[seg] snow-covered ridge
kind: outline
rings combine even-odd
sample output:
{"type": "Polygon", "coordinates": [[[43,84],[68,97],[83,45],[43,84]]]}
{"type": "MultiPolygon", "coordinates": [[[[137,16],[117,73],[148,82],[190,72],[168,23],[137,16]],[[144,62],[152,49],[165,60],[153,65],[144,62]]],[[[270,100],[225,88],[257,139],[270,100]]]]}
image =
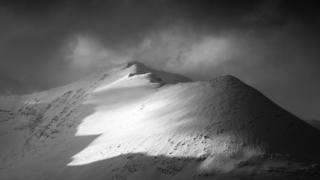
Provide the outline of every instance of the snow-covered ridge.
{"type": "MultiPolygon", "coordinates": [[[[300,167],[297,162],[314,163],[320,162],[320,132],[278,106],[253,88],[232,76],[222,76],[206,82],[194,82],[182,76],[152,69],[139,62],[133,62],[106,72],[100,71],[85,79],[59,88],[23,96],[0,97],[0,160],[0,179],[150,179],[156,177],[160,179],[211,179],[218,176],[227,179],[235,175],[248,176],[255,174],[254,180],[261,175],[275,179],[300,167]],[[281,173],[269,173],[273,168],[281,168],[281,173]]],[[[307,165],[302,167],[312,172],[316,167],[307,165]]]]}
{"type": "Polygon", "coordinates": [[[140,74],[150,74],[151,81],[155,81],[164,84],[173,84],[181,82],[189,82],[192,80],[188,78],[181,75],[176,74],[172,73],[169,73],[162,71],[157,70],[150,68],[139,62],[129,62],[126,67],[130,67],[134,68],[134,72],[129,75],[130,76],[140,74]]]}

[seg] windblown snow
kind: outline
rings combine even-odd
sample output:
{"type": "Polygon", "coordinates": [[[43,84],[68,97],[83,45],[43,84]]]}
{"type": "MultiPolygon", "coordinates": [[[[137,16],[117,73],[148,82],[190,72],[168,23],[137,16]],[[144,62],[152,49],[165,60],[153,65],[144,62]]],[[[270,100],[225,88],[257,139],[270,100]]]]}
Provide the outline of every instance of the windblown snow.
{"type": "Polygon", "coordinates": [[[92,179],[138,179],[256,179],[319,179],[320,145],[320,132],[303,121],[279,107],[259,92],[232,76],[221,76],[211,81],[193,82],[186,77],[149,68],[139,62],[135,62],[106,71],[100,71],[78,82],[58,88],[22,96],[16,95],[0,97],[0,179],[28,179],[32,180],[55,179],[81,180],[92,179]]]}

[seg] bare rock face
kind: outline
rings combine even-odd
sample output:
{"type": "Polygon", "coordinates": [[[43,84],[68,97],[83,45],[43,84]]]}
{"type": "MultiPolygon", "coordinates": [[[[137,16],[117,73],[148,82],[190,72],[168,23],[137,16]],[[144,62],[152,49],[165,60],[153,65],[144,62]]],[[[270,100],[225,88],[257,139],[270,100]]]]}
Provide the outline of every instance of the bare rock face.
{"type": "Polygon", "coordinates": [[[231,75],[218,77],[210,81],[194,82],[183,76],[152,69],[139,62],[133,62],[106,72],[102,71],[80,81],[58,88],[22,96],[12,96],[0,97],[0,160],[0,179],[157,179],[307,179],[319,179],[320,145],[320,132],[316,129],[280,107],[256,90],[231,75]]]}

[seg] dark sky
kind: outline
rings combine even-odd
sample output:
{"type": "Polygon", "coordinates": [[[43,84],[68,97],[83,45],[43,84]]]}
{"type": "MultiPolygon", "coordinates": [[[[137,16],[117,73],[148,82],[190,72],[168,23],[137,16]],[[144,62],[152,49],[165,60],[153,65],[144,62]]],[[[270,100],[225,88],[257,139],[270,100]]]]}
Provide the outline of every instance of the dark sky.
{"type": "Polygon", "coordinates": [[[25,93],[42,90],[58,86],[80,78],[100,67],[107,68],[115,64],[133,60],[137,60],[155,68],[183,74],[197,80],[208,80],[222,74],[232,74],[258,89],[279,104],[300,117],[312,119],[320,119],[320,39],[319,35],[320,25],[319,5],[304,1],[246,1],[226,0],[222,1],[206,0],[109,0],[72,1],[16,0],[0,0],[0,94],[25,93]]]}

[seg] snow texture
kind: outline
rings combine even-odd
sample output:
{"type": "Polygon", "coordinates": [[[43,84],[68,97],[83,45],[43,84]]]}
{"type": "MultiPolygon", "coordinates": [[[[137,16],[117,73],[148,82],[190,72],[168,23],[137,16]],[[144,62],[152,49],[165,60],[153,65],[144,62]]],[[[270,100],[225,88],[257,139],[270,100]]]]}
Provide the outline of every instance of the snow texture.
{"type": "Polygon", "coordinates": [[[148,179],[319,179],[320,145],[320,132],[308,124],[283,109],[271,101],[258,91],[232,76],[222,76],[210,81],[194,82],[183,76],[152,69],[138,62],[133,62],[105,72],[99,71],[84,79],[65,86],[41,92],[21,96],[15,95],[0,97],[0,179],[28,179],[32,180],[55,179],[96,179],[135,179],[139,180],[148,179]]]}

